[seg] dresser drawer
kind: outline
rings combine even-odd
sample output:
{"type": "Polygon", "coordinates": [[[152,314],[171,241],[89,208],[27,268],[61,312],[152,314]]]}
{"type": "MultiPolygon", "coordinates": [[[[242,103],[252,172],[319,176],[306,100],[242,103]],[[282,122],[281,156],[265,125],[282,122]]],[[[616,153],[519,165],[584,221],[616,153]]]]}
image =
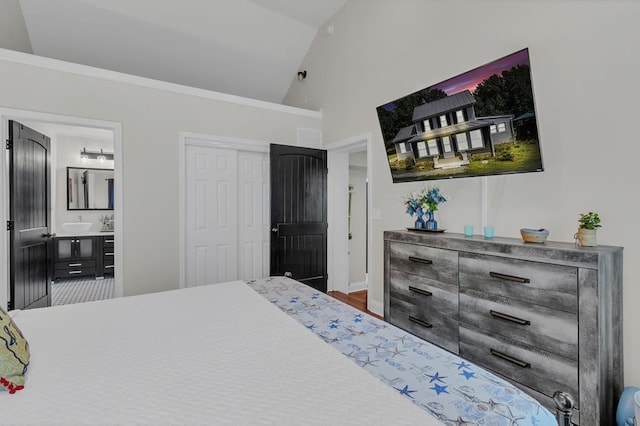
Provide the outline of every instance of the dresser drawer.
{"type": "Polygon", "coordinates": [[[456,319],[458,318],[458,287],[454,285],[445,283],[421,276],[408,274],[404,272],[396,270],[391,270],[390,275],[389,288],[391,300],[397,299],[416,306],[420,311],[438,313],[456,319]]]}
{"type": "Polygon", "coordinates": [[[450,284],[457,285],[458,281],[458,253],[453,251],[396,242],[392,242],[389,246],[390,268],[411,274],[426,277],[432,280],[439,281],[450,284]]]}
{"type": "Polygon", "coordinates": [[[80,260],[76,261],[55,262],[54,266],[56,270],[71,269],[84,269],[91,268],[95,269],[96,264],[95,260],[80,260]]]}
{"type": "Polygon", "coordinates": [[[501,375],[551,397],[556,390],[568,392],[573,395],[578,395],[578,366],[577,362],[512,340],[490,332],[481,330],[465,324],[460,325],[460,355],[470,361],[494,371],[501,375]]]}
{"type": "Polygon", "coordinates": [[[400,300],[392,298],[390,302],[391,307],[389,318],[389,322],[413,334],[452,352],[458,354],[458,322],[456,319],[422,309],[416,305],[400,300]]]}
{"type": "Polygon", "coordinates": [[[114,241],[113,237],[103,237],[103,248],[105,252],[113,252],[114,248],[114,241]]]}
{"type": "Polygon", "coordinates": [[[577,297],[577,281],[578,277],[577,268],[487,255],[468,253],[461,253],[459,257],[460,261],[460,271],[459,278],[460,288],[469,288],[487,293],[510,298],[572,313],[577,313],[578,302],[577,297]]]}
{"type": "Polygon", "coordinates": [[[103,259],[103,263],[104,267],[111,266],[115,265],[114,264],[114,257],[113,255],[109,256],[105,255],[103,259]]]}
{"type": "Polygon", "coordinates": [[[74,267],[72,268],[56,269],[54,275],[54,279],[67,277],[70,278],[74,277],[91,275],[95,276],[96,272],[95,267],[74,267]]]}
{"type": "Polygon", "coordinates": [[[480,292],[466,288],[460,290],[460,321],[539,348],[564,357],[578,361],[578,322],[577,315],[515,300],[480,292]]]}

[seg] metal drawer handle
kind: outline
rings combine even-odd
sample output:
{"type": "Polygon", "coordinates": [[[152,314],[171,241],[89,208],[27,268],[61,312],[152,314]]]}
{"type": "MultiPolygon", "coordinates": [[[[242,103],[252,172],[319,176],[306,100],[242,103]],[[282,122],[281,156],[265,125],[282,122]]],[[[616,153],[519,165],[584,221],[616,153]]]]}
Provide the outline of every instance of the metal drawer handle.
{"type": "Polygon", "coordinates": [[[488,311],[492,316],[522,325],[530,325],[531,323],[530,321],[513,316],[507,314],[492,310],[488,311]]]}
{"type": "Polygon", "coordinates": [[[488,272],[491,277],[503,280],[521,283],[530,283],[530,279],[509,275],[499,273],[495,272],[488,272]]]}
{"type": "Polygon", "coordinates": [[[410,286],[409,285],[408,289],[413,292],[426,296],[432,296],[432,292],[427,291],[416,287],[410,286]]]}
{"type": "Polygon", "coordinates": [[[70,267],[75,267],[82,266],[82,263],[71,263],[67,265],[70,267]]]}
{"type": "Polygon", "coordinates": [[[104,268],[107,269],[114,268],[114,265],[105,265],[104,268]]]}
{"type": "Polygon", "coordinates": [[[114,253],[104,253],[105,256],[114,256],[114,253]]]}
{"type": "Polygon", "coordinates": [[[423,321],[412,316],[409,316],[409,320],[412,322],[416,323],[426,328],[433,328],[433,325],[429,323],[423,321]]]}
{"type": "Polygon", "coordinates": [[[106,240],[103,242],[108,243],[114,243],[114,240],[106,240]]]}
{"type": "Polygon", "coordinates": [[[531,368],[531,364],[527,362],[525,362],[493,349],[490,349],[491,354],[497,357],[517,365],[523,368],[531,368]]]}
{"type": "Polygon", "coordinates": [[[71,274],[80,274],[83,272],[81,271],[70,271],[68,272],[71,276],[71,274]]]}
{"type": "Polygon", "coordinates": [[[408,259],[413,262],[421,263],[426,264],[432,264],[433,262],[433,261],[426,259],[419,258],[417,257],[409,256],[409,258],[408,259]]]}

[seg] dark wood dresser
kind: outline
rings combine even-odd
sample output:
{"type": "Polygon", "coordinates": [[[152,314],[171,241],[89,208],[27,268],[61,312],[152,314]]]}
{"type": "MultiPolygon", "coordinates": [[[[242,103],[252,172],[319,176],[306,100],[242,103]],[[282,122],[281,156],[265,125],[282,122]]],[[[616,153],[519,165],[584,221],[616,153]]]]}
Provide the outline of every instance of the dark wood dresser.
{"type": "Polygon", "coordinates": [[[616,405],[623,388],[622,283],[623,248],[607,246],[582,248],[570,243],[548,242],[539,244],[508,238],[465,237],[461,234],[411,231],[385,231],[384,236],[384,264],[385,320],[490,370],[513,383],[552,410],[556,409],[551,396],[556,391],[568,392],[576,399],[573,422],[584,426],[615,424],[616,405]]]}

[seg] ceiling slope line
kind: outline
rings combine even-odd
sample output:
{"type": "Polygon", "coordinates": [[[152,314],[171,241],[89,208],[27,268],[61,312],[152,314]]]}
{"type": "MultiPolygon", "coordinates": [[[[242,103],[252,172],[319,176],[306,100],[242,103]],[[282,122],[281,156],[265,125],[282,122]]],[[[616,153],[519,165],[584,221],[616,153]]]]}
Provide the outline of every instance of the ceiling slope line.
{"type": "Polygon", "coordinates": [[[65,61],[0,48],[0,60],[47,69],[64,72],[143,87],[219,101],[257,108],[299,116],[318,119],[322,119],[322,111],[310,110],[234,95],[148,78],[65,61]]]}

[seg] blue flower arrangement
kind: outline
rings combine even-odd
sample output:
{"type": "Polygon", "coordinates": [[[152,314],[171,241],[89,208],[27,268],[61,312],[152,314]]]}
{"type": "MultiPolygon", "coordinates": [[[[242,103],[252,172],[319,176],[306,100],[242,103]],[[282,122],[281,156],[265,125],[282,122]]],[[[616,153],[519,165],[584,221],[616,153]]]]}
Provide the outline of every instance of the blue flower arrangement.
{"type": "Polygon", "coordinates": [[[419,219],[428,212],[434,212],[438,210],[438,204],[448,201],[441,193],[438,187],[433,187],[431,188],[425,187],[417,194],[411,194],[406,198],[405,203],[407,208],[406,211],[410,216],[417,215],[419,219]]]}

